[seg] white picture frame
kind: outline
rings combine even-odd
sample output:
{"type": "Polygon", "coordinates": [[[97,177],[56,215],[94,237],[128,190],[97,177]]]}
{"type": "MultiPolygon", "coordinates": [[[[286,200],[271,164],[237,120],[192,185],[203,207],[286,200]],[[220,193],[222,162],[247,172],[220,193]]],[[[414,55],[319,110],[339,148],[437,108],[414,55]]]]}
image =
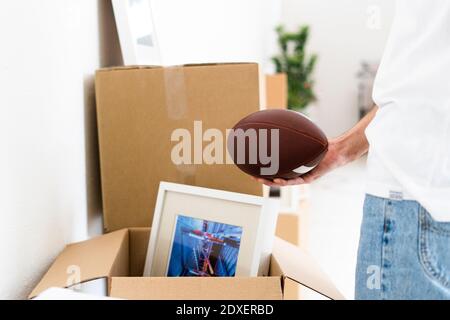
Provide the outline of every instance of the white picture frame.
{"type": "Polygon", "coordinates": [[[154,21],[151,0],[112,0],[113,7],[124,63],[126,66],[139,65],[162,65],[161,56],[161,52],[159,44],[154,21]]]}
{"type": "Polygon", "coordinates": [[[180,217],[187,217],[229,226],[239,226],[242,230],[238,257],[234,276],[239,277],[264,276],[268,275],[271,254],[275,237],[276,222],[278,217],[279,201],[273,199],[224,191],[165,182],[161,182],[155,207],[151,232],[144,271],[143,275],[147,277],[163,277],[168,276],[168,266],[170,262],[176,227],[180,217]]]}

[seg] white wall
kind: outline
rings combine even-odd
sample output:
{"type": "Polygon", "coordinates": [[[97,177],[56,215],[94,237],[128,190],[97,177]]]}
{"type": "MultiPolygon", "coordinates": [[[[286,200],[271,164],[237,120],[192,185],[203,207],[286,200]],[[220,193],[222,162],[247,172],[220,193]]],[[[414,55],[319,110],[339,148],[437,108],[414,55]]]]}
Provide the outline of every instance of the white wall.
{"type": "MultiPolygon", "coordinates": [[[[160,57],[163,65],[177,65],[190,63],[239,62],[257,62],[260,67],[260,87],[264,88],[264,72],[273,72],[270,59],[277,51],[275,34],[274,30],[281,20],[281,0],[194,0],[190,1],[182,0],[167,0],[163,1],[153,0],[152,5],[156,31],[160,47],[160,57]]],[[[262,89],[260,99],[263,105],[265,100],[265,90],[262,89]]]]}
{"type": "Polygon", "coordinates": [[[318,97],[316,119],[319,125],[331,136],[337,135],[348,129],[358,120],[357,99],[357,81],[356,76],[362,60],[380,61],[388,35],[394,12],[394,1],[390,0],[282,0],[282,22],[288,29],[295,30],[299,25],[306,24],[310,25],[312,29],[311,39],[308,51],[319,54],[319,60],[315,74],[316,84],[316,90],[318,97]],[[378,7],[380,11],[381,24],[379,29],[372,29],[367,26],[371,21],[370,9],[374,6],[378,7]]]}
{"type": "Polygon", "coordinates": [[[272,73],[270,58],[277,52],[275,31],[274,30],[281,20],[281,0],[194,0],[190,1],[180,0],[151,1],[157,35],[160,48],[160,58],[163,65],[177,65],[190,63],[239,62],[257,62],[260,67],[261,105],[265,100],[265,86],[263,74],[267,72],[272,73]]]}
{"type": "Polygon", "coordinates": [[[108,0],[28,0],[24,1],[1,1],[0,6],[0,176],[0,229],[0,298],[24,298],[65,244],[101,232],[98,163],[96,140],[93,74],[98,67],[120,63],[108,0]]]}
{"type": "Polygon", "coordinates": [[[194,0],[190,1],[180,0],[171,0],[159,1],[152,1],[157,35],[160,43],[162,60],[165,65],[173,65],[187,63],[214,62],[239,62],[250,61],[265,64],[270,53],[269,32],[278,23],[281,12],[281,0],[275,0],[194,0]]]}

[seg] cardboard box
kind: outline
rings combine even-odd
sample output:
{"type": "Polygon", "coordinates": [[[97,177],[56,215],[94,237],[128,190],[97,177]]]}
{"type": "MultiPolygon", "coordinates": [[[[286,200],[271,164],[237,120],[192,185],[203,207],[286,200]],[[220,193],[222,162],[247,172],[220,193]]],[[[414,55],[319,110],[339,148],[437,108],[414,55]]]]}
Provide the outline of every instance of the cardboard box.
{"type": "Polygon", "coordinates": [[[300,242],[300,221],[298,213],[280,213],[278,217],[276,229],[276,235],[282,239],[294,245],[299,246],[300,242]]]}
{"type": "MultiPolygon", "coordinates": [[[[284,212],[279,214],[276,229],[276,236],[296,246],[305,247],[307,235],[306,231],[307,227],[304,222],[305,218],[308,214],[309,208],[308,204],[306,200],[301,200],[297,212],[284,212]]],[[[304,299],[310,297],[318,298],[318,296],[311,293],[311,291],[295,282],[290,280],[286,280],[284,288],[284,295],[285,299],[292,300],[304,299]]]]}
{"type": "Polygon", "coordinates": [[[273,300],[284,299],[284,284],[288,281],[298,282],[309,288],[316,290],[333,299],[343,299],[343,297],[312,259],[297,247],[277,237],[271,258],[270,277],[236,278],[166,278],[142,277],[150,232],[150,228],[131,228],[117,231],[83,242],[68,245],[65,249],[57,258],[43,278],[30,295],[31,299],[47,289],[53,287],[67,287],[76,283],[68,283],[69,278],[73,280],[73,275],[68,275],[68,270],[72,270],[75,265],[80,272],[77,281],[83,283],[104,278],[108,280],[108,292],[111,297],[130,299],[152,299],[195,300],[199,299],[210,300],[273,300]]]}
{"type": "MultiPolygon", "coordinates": [[[[299,214],[295,213],[280,213],[278,217],[276,229],[276,236],[296,246],[299,246],[300,240],[300,223],[299,214]]],[[[302,288],[298,283],[291,280],[287,279],[284,286],[284,298],[288,300],[298,300],[300,297],[300,292],[302,288]]]]}
{"type": "Polygon", "coordinates": [[[283,73],[272,75],[265,75],[266,89],[266,109],[287,109],[288,105],[288,88],[287,75],[283,73]]]}
{"type": "MultiPolygon", "coordinates": [[[[220,129],[225,136],[225,130],[231,128],[244,117],[259,110],[259,88],[258,65],[251,64],[222,64],[190,65],[174,67],[127,67],[99,70],[96,76],[96,85],[104,220],[105,231],[109,232],[129,227],[150,227],[160,180],[255,195],[262,195],[262,187],[239,170],[236,166],[228,164],[205,164],[175,165],[171,158],[171,152],[176,143],[171,141],[171,136],[175,129],[189,129],[193,142],[198,136],[194,130],[194,121],[203,121],[203,131],[212,128],[220,129]]],[[[200,148],[207,144],[200,141],[200,148]]],[[[224,142],[224,156],[227,148],[224,142]]]]}

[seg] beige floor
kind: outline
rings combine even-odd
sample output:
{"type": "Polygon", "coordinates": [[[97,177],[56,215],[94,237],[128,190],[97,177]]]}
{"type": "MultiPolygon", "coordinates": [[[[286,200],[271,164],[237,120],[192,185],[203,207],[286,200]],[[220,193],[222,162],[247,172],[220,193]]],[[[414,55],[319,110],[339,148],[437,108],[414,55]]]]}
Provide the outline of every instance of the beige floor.
{"type": "Polygon", "coordinates": [[[309,210],[303,210],[301,218],[301,246],[308,250],[311,255],[315,257],[324,270],[348,299],[354,299],[354,276],[361,218],[365,184],[365,159],[336,170],[309,186],[308,194],[309,210]]]}

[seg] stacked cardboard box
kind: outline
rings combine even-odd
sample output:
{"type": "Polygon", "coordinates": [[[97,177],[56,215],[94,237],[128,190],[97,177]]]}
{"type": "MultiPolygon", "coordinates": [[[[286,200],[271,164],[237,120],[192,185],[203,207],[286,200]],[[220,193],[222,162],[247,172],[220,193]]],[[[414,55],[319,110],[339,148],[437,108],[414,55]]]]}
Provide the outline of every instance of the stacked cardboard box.
{"type": "Polygon", "coordinates": [[[266,107],[269,109],[287,109],[288,105],[288,90],[287,75],[283,73],[279,73],[281,74],[267,75],[265,76],[266,94],[266,107]]]}
{"type": "MultiPolygon", "coordinates": [[[[225,130],[231,128],[242,118],[259,110],[259,95],[258,66],[254,64],[215,64],[211,65],[191,65],[165,68],[157,67],[135,67],[100,70],[97,74],[96,83],[103,199],[104,221],[105,227],[108,232],[127,227],[150,227],[157,193],[160,181],[180,183],[256,195],[262,195],[262,188],[233,165],[220,164],[208,165],[191,154],[191,163],[178,165],[171,160],[174,143],[171,139],[172,133],[177,129],[188,129],[191,135],[194,152],[205,145],[201,132],[194,131],[194,122],[202,121],[203,131],[211,128],[220,130],[225,136],[225,130]],[[200,140],[200,144],[193,145],[200,140]]],[[[223,154],[227,152],[224,145],[223,154]]]]}

